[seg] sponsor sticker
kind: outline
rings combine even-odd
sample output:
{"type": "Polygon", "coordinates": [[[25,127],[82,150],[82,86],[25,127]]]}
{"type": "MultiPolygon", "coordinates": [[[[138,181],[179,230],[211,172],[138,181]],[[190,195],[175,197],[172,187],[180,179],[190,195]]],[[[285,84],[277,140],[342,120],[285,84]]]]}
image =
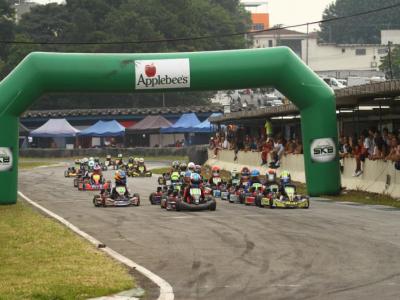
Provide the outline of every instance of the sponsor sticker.
{"type": "Polygon", "coordinates": [[[323,163],[329,162],[333,161],[336,157],[337,153],[336,145],[333,139],[331,138],[323,138],[319,139],[316,139],[312,141],[311,146],[311,157],[314,162],[323,163]]]}
{"type": "Polygon", "coordinates": [[[167,89],[190,88],[190,63],[189,59],[164,59],[160,60],[135,60],[135,71],[136,77],[135,88],[136,90],[157,89],[167,89]]]}
{"type": "Polygon", "coordinates": [[[11,148],[1,147],[0,148],[0,172],[10,171],[12,169],[13,165],[13,159],[12,152],[11,148]]]}

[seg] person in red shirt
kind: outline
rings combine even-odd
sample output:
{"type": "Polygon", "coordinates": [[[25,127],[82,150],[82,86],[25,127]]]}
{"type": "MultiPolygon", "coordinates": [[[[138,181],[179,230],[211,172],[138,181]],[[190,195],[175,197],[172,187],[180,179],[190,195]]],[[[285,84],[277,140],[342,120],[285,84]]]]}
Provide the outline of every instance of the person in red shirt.
{"type": "Polygon", "coordinates": [[[263,143],[262,148],[261,156],[262,158],[262,165],[266,165],[268,162],[268,156],[273,147],[273,143],[271,139],[269,138],[263,143]]]}

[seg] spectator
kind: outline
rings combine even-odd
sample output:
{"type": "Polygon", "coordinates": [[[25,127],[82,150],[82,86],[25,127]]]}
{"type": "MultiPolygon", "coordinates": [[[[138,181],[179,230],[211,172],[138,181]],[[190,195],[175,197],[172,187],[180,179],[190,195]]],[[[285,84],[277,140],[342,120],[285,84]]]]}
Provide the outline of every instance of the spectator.
{"type": "Polygon", "coordinates": [[[373,160],[383,159],[384,157],[384,141],[380,135],[379,131],[375,131],[374,134],[373,141],[373,145],[374,147],[373,152],[371,158],[373,160]]]}
{"type": "Polygon", "coordinates": [[[289,140],[286,145],[285,148],[284,154],[286,155],[293,154],[294,154],[294,153],[296,146],[295,141],[293,140],[289,140]]]}
{"type": "Polygon", "coordinates": [[[221,139],[221,143],[222,149],[229,149],[228,140],[223,137],[221,139]]]}
{"type": "Polygon", "coordinates": [[[362,168],[362,163],[365,162],[365,158],[367,157],[368,153],[367,149],[364,146],[369,143],[365,143],[366,137],[362,134],[360,138],[358,139],[358,143],[353,152],[353,154],[356,160],[356,169],[354,175],[353,173],[353,177],[357,177],[361,175],[363,173],[362,168]]]}
{"type": "Polygon", "coordinates": [[[253,138],[251,144],[250,149],[253,153],[254,152],[258,150],[258,147],[256,139],[257,138],[253,138]]]}
{"type": "Polygon", "coordinates": [[[279,168],[280,164],[280,161],[285,149],[283,145],[283,139],[279,137],[274,145],[273,151],[271,153],[271,157],[273,161],[271,163],[271,167],[274,168],[279,168]]]}
{"type": "Polygon", "coordinates": [[[300,138],[296,138],[294,154],[303,154],[303,148],[302,143],[300,138]]]}
{"type": "Polygon", "coordinates": [[[399,157],[399,152],[398,141],[396,137],[392,137],[391,142],[389,154],[385,157],[385,160],[395,161],[399,160],[400,156],[399,157]]]}
{"type": "Polygon", "coordinates": [[[246,151],[246,152],[250,150],[251,146],[251,140],[249,135],[246,135],[244,141],[244,151],[246,151]]]}
{"type": "Polygon", "coordinates": [[[273,147],[273,142],[272,138],[267,138],[269,139],[266,139],[262,147],[261,158],[262,156],[262,165],[267,165],[268,161],[268,157],[270,152],[272,151],[273,147]]]}

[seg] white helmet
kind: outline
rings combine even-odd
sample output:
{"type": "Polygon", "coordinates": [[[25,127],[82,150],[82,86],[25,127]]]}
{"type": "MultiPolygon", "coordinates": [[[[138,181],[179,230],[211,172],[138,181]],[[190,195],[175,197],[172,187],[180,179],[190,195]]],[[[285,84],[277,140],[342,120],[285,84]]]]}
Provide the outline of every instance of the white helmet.
{"type": "Polygon", "coordinates": [[[94,159],[95,158],[91,157],[90,156],[89,161],[94,161],[94,159]]]}
{"type": "Polygon", "coordinates": [[[139,163],[144,163],[144,158],[140,158],[139,161],[139,163]]]}
{"type": "Polygon", "coordinates": [[[190,162],[188,165],[188,169],[192,171],[196,170],[195,169],[195,165],[196,166],[194,162],[190,162]]]}
{"type": "Polygon", "coordinates": [[[118,154],[118,158],[122,158],[123,157],[122,154],[118,154]]]}

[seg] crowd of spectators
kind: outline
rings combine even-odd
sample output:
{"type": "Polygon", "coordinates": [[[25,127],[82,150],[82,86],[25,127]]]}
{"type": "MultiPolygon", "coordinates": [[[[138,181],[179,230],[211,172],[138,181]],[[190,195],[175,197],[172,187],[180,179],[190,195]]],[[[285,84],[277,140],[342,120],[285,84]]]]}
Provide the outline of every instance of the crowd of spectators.
{"type": "Polygon", "coordinates": [[[280,134],[274,136],[265,134],[261,134],[258,136],[252,136],[249,134],[241,134],[240,130],[234,131],[229,130],[226,132],[218,132],[210,139],[209,148],[214,151],[214,156],[216,157],[219,150],[223,149],[235,151],[235,160],[237,160],[237,154],[239,151],[250,152],[259,152],[261,165],[269,165],[272,167],[279,167],[280,161],[284,155],[297,154],[303,154],[303,149],[301,139],[298,138],[287,140],[280,134]]]}
{"type": "Polygon", "coordinates": [[[339,153],[341,160],[341,165],[343,170],[343,159],[347,157],[354,157],[356,160],[356,169],[353,175],[355,177],[360,176],[363,172],[362,164],[366,159],[373,160],[378,160],[391,161],[395,162],[396,169],[400,169],[400,146],[399,144],[400,134],[392,133],[386,128],[383,128],[382,132],[373,127],[368,130],[364,130],[359,136],[341,136],[339,144],[339,153]]]}
{"type": "MultiPolygon", "coordinates": [[[[235,151],[235,161],[239,151],[245,151],[260,152],[260,157],[261,165],[268,165],[272,167],[279,167],[281,158],[286,155],[299,154],[303,154],[303,146],[300,138],[287,140],[280,134],[273,136],[264,132],[256,136],[244,133],[246,131],[240,129],[232,130],[228,127],[227,131],[218,132],[211,138],[209,147],[214,151],[215,158],[219,150],[224,149],[235,151]]],[[[349,157],[355,158],[356,162],[356,168],[353,175],[355,177],[360,176],[363,172],[363,163],[366,159],[375,160],[394,161],[396,169],[400,170],[400,130],[398,133],[390,132],[387,128],[383,128],[382,132],[373,127],[368,130],[365,130],[358,135],[348,136],[342,135],[339,140],[339,153],[342,172],[343,168],[344,158],[349,157]]]]}

